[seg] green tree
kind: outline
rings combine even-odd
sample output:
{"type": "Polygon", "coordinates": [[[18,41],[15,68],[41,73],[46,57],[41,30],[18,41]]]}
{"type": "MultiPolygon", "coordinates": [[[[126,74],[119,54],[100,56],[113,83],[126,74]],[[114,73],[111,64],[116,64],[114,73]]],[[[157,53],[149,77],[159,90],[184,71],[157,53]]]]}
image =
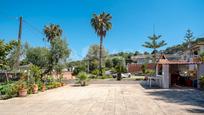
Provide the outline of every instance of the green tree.
{"type": "Polygon", "coordinates": [[[53,24],[49,24],[51,25],[46,25],[44,28],[44,33],[48,42],[50,42],[56,38],[56,37],[60,37],[61,36],[63,31],[60,27],[59,25],[53,24]]]}
{"type": "MultiPolygon", "coordinates": [[[[99,66],[99,61],[98,61],[100,58],[100,46],[96,44],[94,44],[90,46],[88,52],[86,56],[86,58],[89,62],[89,70],[91,71],[98,68],[99,67],[98,64],[99,66]]],[[[109,55],[108,54],[107,50],[103,47],[102,48],[102,62],[104,62],[105,58],[109,55]]],[[[104,63],[101,64],[103,65],[104,63]]]]}
{"type": "Polygon", "coordinates": [[[161,38],[161,35],[158,35],[158,36],[154,34],[152,35],[154,36],[150,36],[148,37],[150,40],[150,42],[146,42],[141,46],[148,48],[153,49],[153,54],[152,52],[153,56],[153,63],[156,63],[156,57],[157,49],[166,45],[168,44],[164,42],[166,41],[163,40],[159,42],[158,41],[159,38],[161,38]]]}
{"type": "Polygon", "coordinates": [[[185,43],[189,44],[188,45],[188,47],[192,47],[191,46],[195,39],[193,35],[193,32],[189,29],[188,29],[184,37],[185,39],[185,43]]]}
{"type": "MultiPolygon", "coordinates": [[[[9,43],[5,43],[4,41],[0,39],[0,70],[8,70],[10,68],[8,64],[8,55],[14,48],[15,47],[19,44],[15,41],[10,41],[9,43]]],[[[8,78],[7,73],[6,71],[5,74],[7,82],[8,82],[8,78]]]]}
{"type": "Polygon", "coordinates": [[[112,27],[112,23],[110,21],[112,18],[113,17],[109,14],[103,12],[103,13],[99,15],[93,14],[92,18],[91,19],[91,24],[94,29],[96,33],[100,38],[100,52],[99,56],[100,58],[99,63],[100,75],[102,75],[102,49],[103,39],[106,35],[107,31],[109,31],[112,27]]]}
{"type": "Polygon", "coordinates": [[[49,60],[48,61],[49,55],[49,49],[41,47],[34,47],[36,48],[31,47],[29,48],[28,48],[26,52],[26,56],[25,60],[29,63],[31,63],[41,68],[46,68],[48,64],[49,60]]]}
{"type": "Polygon", "coordinates": [[[20,48],[20,53],[16,50],[18,50],[18,46],[15,46],[11,52],[10,53],[8,57],[8,60],[9,66],[14,70],[19,68],[16,68],[16,61],[19,55],[19,57],[23,60],[19,60],[20,62],[19,63],[20,65],[24,65],[29,64],[27,60],[24,58],[26,58],[26,54],[28,47],[29,49],[29,45],[26,41],[25,44],[20,47],[21,49],[20,48]]]}
{"type": "Polygon", "coordinates": [[[152,56],[153,54],[152,58],[153,56],[153,63],[155,67],[155,71],[156,69],[156,61],[157,55],[156,57],[157,53],[157,49],[166,45],[168,44],[163,40],[158,42],[159,38],[161,38],[161,35],[158,35],[158,36],[154,34],[152,35],[154,36],[150,36],[148,37],[150,40],[150,42],[146,42],[141,46],[148,48],[153,49],[152,56]]]}
{"type": "Polygon", "coordinates": [[[0,39],[0,69],[4,69],[8,67],[8,57],[9,53],[19,44],[15,41],[10,41],[9,43],[5,43],[3,42],[5,41],[0,39]]]}
{"type": "MultiPolygon", "coordinates": [[[[96,44],[94,44],[90,46],[87,54],[86,57],[87,58],[90,60],[95,59],[99,59],[100,57],[100,46],[96,44]]],[[[108,52],[107,51],[103,46],[101,50],[102,54],[102,60],[106,58],[108,56],[108,52]]]]}
{"type": "Polygon", "coordinates": [[[125,59],[123,57],[119,56],[114,56],[116,57],[112,57],[113,68],[114,67],[115,67],[119,65],[121,66],[125,66],[125,59]]]}
{"type": "Polygon", "coordinates": [[[47,70],[44,73],[44,74],[49,73],[53,70],[55,64],[56,65],[57,65],[59,61],[63,61],[63,60],[65,61],[68,57],[70,53],[70,48],[69,50],[67,42],[64,38],[64,40],[61,39],[62,33],[63,32],[59,25],[53,24],[49,24],[51,25],[46,25],[44,28],[44,33],[48,42],[50,42],[51,48],[50,46],[49,55],[49,61],[47,70]]]}
{"type": "Polygon", "coordinates": [[[146,52],[142,53],[145,55],[149,55],[149,52],[144,51],[146,52]]]}
{"type": "Polygon", "coordinates": [[[135,51],[134,56],[140,55],[141,53],[139,51],[135,51]]]}
{"type": "Polygon", "coordinates": [[[54,66],[58,64],[58,63],[62,63],[67,61],[65,60],[69,57],[70,53],[70,48],[69,50],[68,45],[65,38],[63,41],[61,38],[58,38],[51,41],[52,42],[52,46],[49,53],[49,57],[48,70],[50,73],[53,70],[54,66]]]}
{"type": "Polygon", "coordinates": [[[193,43],[195,39],[193,36],[193,32],[189,29],[188,29],[184,38],[185,38],[185,42],[187,45],[187,47],[190,51],[190,58],[192,55],[192,49],[191,48],[193,43]]]}
{"type": "Polygon", "coordinates": [[[113,63],[111,58],[109,56],[107,59],[106,57],[105,63],[105,67],[110,68],[114,67],[113,66],[113,63]]]}

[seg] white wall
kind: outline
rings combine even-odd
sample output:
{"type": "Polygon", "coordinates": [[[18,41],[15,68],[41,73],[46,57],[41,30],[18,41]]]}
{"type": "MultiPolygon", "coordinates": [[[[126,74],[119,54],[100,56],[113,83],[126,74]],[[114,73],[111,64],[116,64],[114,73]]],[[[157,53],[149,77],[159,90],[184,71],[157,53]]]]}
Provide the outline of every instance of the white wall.
{"type": "Polygon", "coordinates": [[[169,65],[167,64],[163,64],[162,67],[162,76],[163,74],[162,81],[162,88],[169,88],[169,77],[170,79],[169,74],[169,65]]]}

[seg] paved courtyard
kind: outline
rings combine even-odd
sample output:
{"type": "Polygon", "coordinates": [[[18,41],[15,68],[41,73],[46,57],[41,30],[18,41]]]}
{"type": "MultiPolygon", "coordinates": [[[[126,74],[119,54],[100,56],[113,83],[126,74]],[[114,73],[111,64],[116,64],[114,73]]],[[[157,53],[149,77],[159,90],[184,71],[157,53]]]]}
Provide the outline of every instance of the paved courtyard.
{"type": "Polygon", "coordinates": [[[0,115],[138,115],[169,115],[200,114],[204,114],[204,99],[203,92],[191,89],[145,89],[138,83],[122,84],[118,84],[92,84],[85,87],[81,87],[67,86],[32,95],[24,98],[15,98],[7,100],[0,100],[0,115]]]}

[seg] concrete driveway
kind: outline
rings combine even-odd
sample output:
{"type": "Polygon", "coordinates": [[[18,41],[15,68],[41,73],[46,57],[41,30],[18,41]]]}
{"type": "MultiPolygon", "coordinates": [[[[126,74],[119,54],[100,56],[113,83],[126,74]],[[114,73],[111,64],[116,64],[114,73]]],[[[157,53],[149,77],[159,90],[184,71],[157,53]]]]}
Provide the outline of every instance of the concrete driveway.
{"type": "Polygon", "coordinates": [[[67,86],[32,95],[24,98],[15,98],[7,100],[0,100],[0,115],[138,115],[167,115],[200,114],[204,114],[204,97],[196,90],[192,90],[189,95],[185,90],[178,90],[172,89],[168,90],[158,89],[145,89],[137,83],[133,84],[125,84],[92,84],[88,86],[84,87],[79,87],[67,86]],[[198,99],[195,97],[190,95],[194,95],[198,97],[198,99]]]}

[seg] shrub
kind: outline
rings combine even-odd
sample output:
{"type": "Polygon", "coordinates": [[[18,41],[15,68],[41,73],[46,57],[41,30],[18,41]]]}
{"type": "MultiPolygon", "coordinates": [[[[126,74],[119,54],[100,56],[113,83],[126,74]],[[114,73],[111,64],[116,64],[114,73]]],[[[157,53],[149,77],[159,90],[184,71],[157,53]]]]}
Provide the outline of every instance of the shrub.
{"type": "Polygon", "coordinates": [[[142,73],[145,74],[147,70],[147,64],[143,64],[141,67],[142,73]]]}
{"type": "Polygon", "coordinates": [[[18,89],[16,83],[9,83],[5,84],[1,84],[0,87],[0,95],[2,95],[2,98],[5,99],[6,99],[17,96],[18,92],[18,89]]]}
{"type": "Polygon", "coordinates": [[[88,75],[84,72],[80,72],[77,77],[76,82],[77,83],[78,83],[82,86],[89,85],[87,84],[88,82],[88,75]]]}
{"type": "Polygon", "coordinates": [[[82,67],[77,67],[75,68],[74,69],[74,70],[72,74],[74,75],[78,75],[79,72],[84,71],[86,70],[82,67]]]}
{"type": "Polygon", "coordinates": [[[33,65],[30,67],[30,74],[29,79],[32,80],[31,82],[35,83],[36,82],[40,81],[41,79],[42,70],[37,66],[33,65]],[[33,80],[34,80],[35,81],[33,81],[33,80]]]}
{"type": "Polygon", "coordinates": [[[155,75],[155,70],[152,70],[148,69],[147,71],[146,69],[146,73],[148,76],[152,76],[155,75]]]}
{"type": "Polygon", "coordinates": [[[201,89],[202,88],[204,88],[204,76],[200,76],[202,77],[198,80],[201,80],[199,81],[201,89]]]}
{"type": "Polygon", "coordinates": [[[47,84],[48,84],[55,81],[54,77],[52,76],[47,76],[45,80],[47,84]]]}
{"type": "Polygon", "coordinates": [[[110,75],[104,75],[100,78],[103,79],[112,78],[112,76],[110,75]]]}
{"type": "Polygon", "coordinates": [[[99,69],[96,69],[91,72],[93,75],[99,75],[100,72],[99,69]]]}
{"type": "Polygon", "coordinates": [[[56,81],[52,82],[51,82],[45,86],[48,87],[46,88],[51,89],[56,88],[61,86],[61,83],[56,81]]]}
{"type": "Polygon", "coordinates": [[[42,90],[43,82],[41,81],[36,82],[37,86],[38,84],[38,89],[41,90],[42,90]]]}

